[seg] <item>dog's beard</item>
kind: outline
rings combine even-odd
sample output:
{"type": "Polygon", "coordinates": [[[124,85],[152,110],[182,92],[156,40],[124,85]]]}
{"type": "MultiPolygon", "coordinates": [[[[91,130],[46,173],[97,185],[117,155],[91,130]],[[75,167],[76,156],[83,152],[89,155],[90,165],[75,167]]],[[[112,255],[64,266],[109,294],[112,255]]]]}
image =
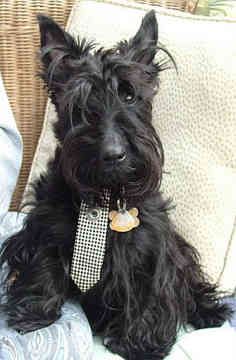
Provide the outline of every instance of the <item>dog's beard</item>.
{"type": "Polygon", "coordinates": [[[60,163],[63,177],[72,190],[79,194],[84,193],[98,194],[102,192],[104,188],[110,188],[114,193],[124,187],[127,198],[143,198],[147,193],[149,195],[158,190],[161,182],[163,158],[163,150],[159,139],[154,130],[152,136],[141,136],[137,135],[133,142],[132,151],[129,152],[124,162],[120,164],[107,166],[99,158],[99,150],[98,137],[93,135],[77,135],[72,132],[66,137],[62,147],[60,163]]]}

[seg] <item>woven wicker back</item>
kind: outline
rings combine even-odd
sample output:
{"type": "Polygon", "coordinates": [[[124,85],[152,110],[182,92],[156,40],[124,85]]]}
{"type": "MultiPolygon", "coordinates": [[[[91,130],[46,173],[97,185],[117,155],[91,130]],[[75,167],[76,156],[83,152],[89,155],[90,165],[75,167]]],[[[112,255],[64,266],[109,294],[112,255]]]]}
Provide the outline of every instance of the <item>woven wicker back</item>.
{"type": "Polygon", "coordinates": [[[46,92],[43,88],[42,82],[36,75],[39,69],[39,65],[37,57],[37,53],[39,45],[39,33],[36,18],[37,13],[47,14],[52,17],[62,25],[65,25],[74,0],[52,0],[48,1],[22,0],[0,0],[0,69],[14,114],[20,131],[23,137],[24,147],[23,165],[21,171],[17,187],[13,199],[11,209],[17,209],[23,193],[28,176],[33,157],[41,130],[46,100],[46,92]]]}
{"type": "MultiPolygon", "coordinates": [[[[43,88],[42,82],[36,75],[39,68],[39,63],[36,55],[38,50],[39,42],[39,37],[38,26],[36,20],[36,13],[42,13],[51,16],[60,24],[65,26],[70,11],[75,0],[0,0],[0,68],[13,111],[20,131],[22,135],[24,144],[24,149],[23,164],[18,183],[13,199],[11,208],[16,210],[20,202],[28,176],[42,126],[46,101],[46,92],[43,88]]],[[[145,2],[168,7],[181,10],[186,9],[186,0],[161,0],[151,1],[145,0],[145,2]]]]}
{"type": "Polygon", "coordinates": [[[149,4],[161,6],[172,9],[184,11],[194,12],[195,8],[197,4],[198,0],[136,0],[143,3],[149,3],[149,4]]]}

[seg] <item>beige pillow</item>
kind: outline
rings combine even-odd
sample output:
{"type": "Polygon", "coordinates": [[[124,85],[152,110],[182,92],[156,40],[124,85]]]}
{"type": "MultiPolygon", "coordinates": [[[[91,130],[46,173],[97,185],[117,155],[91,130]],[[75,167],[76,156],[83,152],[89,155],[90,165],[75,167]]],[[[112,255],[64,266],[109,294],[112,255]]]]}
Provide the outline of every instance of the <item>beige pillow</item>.
{"type": "MultiPolygon", "coordinates": [[[[171,215],[178,230],[187,240],[199,249],[203,265],[212,280],[218,281],[222,289],[233,290],[236,285],[236,237],[235,233],[236,199],[236,20],[214,19],[200,17],[156,7],[156,14],[159,24],[160,40],[171,52],[177,62],[178,76],[174,70],[169,70],[162,73],[160,90],[155,100],[153,117],[155,125],[163,142],[166,156],[165,169],[168,173],[164,177],[162,189],[168,196],[172,197],[177,206],[171,215]]],[[[108,47],[117,41],[134,35],[144,14],[151,6],[125,1],[88,1],[77,1],[71,14],[67,28],[72,33],[94,39],[108,47]]],[[[52,155],[55,144],[51,130],[51,123],[55,117],[52,106],[48,103],[44,126],[30,176],[30,181],[44,169],[48,158],[52,155]]]]}

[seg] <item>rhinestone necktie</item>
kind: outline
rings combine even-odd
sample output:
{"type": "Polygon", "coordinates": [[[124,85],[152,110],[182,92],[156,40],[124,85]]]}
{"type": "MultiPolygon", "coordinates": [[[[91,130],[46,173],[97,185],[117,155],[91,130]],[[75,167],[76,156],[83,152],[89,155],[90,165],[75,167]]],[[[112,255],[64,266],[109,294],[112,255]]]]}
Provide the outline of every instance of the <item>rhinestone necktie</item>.
{"type": "Polygon", "coordinates": [[[102,207],[90,208],[83,200],[81,203],[75,240],[71,268],[71,276],[73,280],[82,292],[86,292],[91,288],[99,281],[105,253],[107,232],[109,217],[108,219],[109,213],[110,191],[106,190],[104,192],[104,202],[102,207]]]}

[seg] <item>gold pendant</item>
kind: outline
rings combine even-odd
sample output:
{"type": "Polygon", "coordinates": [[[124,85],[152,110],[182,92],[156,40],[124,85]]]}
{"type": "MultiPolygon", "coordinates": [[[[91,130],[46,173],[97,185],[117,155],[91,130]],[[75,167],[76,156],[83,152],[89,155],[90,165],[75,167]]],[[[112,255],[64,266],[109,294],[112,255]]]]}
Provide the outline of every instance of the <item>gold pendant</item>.
{"type": "Polygon", "coordinates": [[[111,220],[110,224],[110,228],[114,231],[121,232],[127,232],[140,225],[140,221],[138,218],[138,213],[139,213],[137,208],[133,208],[129,210],[126,209],[126,203],[127,202],[123,201],[123,205],[121,207],[120,200],[118,200],[117,203],[118,211],[112,210],[114,211],[110,211],[109,215],[109,219],[111,220]]]}

